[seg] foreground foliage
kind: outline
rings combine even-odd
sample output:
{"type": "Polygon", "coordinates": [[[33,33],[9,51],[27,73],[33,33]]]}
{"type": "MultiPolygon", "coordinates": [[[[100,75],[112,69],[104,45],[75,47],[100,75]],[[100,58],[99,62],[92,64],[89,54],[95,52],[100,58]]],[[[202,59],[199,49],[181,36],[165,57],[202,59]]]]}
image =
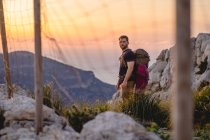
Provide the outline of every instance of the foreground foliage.
{"type": "Polygon", "coordinates": [[[68,120],[71,126],[78,132],[80,132],[82,129],[84,124],[89,121],[93,119],[99,114],[101,113],[109,110],[109,105],[107,104],[96,103],[96,104],[89,105],[87,104],[83,104],[73,105],[69,107],[65,111],[64,115],[68,120]]]}
{"type": "Polygon", "coordinates": [[[129,99],[120,104],[120,111],[131,116],[136,120],[142,122],[140,123],[149,122],[156,122],[159,126],[163,127],[167,127],[169,123],[169,111],[166,109],[161,107],[161,101],[153,97],[152,96],[152,95],[145,94],[142,94],[138,95],[133,95],[129,97],[129,99]]]}
{"type": "MultiPolygon", "coordinates": [[[[171,127],[170,120],[170,111],[169,106],[170,106],[169,102],[161,101],[151,96],[151,95],[142,94],[140,95],[134,95],[130,96],[128,100],[118,103],[118,110],[114,109],[114,111],[122,112],[134,118],[138,122],[142,124],[146,127],[148,131],[152,131],[158,135],[164,140],[170,139],[170,131],[166,131],[171,127]]],[[[56,113],[65,117],[66,117],[70,124],[77,132],[81,131],[84,124],[89,121],[95,118],[98,114],[112,109],[109,104],[100,102],[93,104],[85,103],[81,104],[75,104],[68,106],[63,106],[60,99],[55,91],[50,84],[43,86],[44,98],[44,104],[54,109],[56,113]]],[[[202,140],[210,139],[210,86],[205,86],[199,89],[194,95],[194,136],[202,140]]],[[[4,119],[1,116],[2,112],[0,110],[0,119],[4,119]]]]}
{"type": "Polygon", "coordinates": [[[200,125],[202,127],[206,124],[210,123],[210,86],[205,86],[207,87],[203,87],[199,92],[198,90],[196,94],[195,92],[194,102],[195,106],[194,113],[194,121],[195,125],[200,125]]]}

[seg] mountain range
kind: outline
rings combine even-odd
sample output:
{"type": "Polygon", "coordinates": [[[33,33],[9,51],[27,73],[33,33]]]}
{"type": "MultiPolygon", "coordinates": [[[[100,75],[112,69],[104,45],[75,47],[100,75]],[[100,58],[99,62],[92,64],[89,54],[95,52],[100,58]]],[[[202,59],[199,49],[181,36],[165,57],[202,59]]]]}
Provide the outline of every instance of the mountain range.
{"type": "MultiPolygon", "coordinates": [[[[101,81],[95,77],[93,71],[86,71],[70,66],[49,58],[43,57],[42,61],[43,61],[42,65],[43,75],[43,84],[47,84],[51,83],[61,98],[62,102],[65,104],[69,104],[69,103],[85,101],[86,102],[94,102],[98,100],[103,101],[110,99],[115,91],[114,85],[108,84],[101,81]]],[[[34,89],[34,54],[29,52],[23,51],[17,51],[9,53],[11,75],[13,84],[20,86],[25,89],[33,91],[34,89]]],[[[0,54],[0,83],[5,83],[5,78],[3,62],[3,56],[4,55],[0,54]]]]}

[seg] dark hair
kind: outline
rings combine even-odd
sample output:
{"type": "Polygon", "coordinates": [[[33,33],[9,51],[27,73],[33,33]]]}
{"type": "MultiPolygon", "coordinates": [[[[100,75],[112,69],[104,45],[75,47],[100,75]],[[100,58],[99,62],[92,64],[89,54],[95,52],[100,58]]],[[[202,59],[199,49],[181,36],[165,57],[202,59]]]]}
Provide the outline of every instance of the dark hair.
{"type": "Polygon", "coordinates": [[[125,38],[128,42],[129,40],[129,38],[125,35],[121,35],[119,38],[119,40],[125,38]]]}

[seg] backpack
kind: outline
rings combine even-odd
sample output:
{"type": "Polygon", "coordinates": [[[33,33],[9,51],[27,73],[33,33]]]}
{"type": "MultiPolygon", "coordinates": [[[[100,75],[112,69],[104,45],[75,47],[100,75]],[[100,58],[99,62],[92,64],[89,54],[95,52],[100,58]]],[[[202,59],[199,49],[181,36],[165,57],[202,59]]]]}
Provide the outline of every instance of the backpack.
{"type": "Polygon", "coordinates": [[[149,74],[148,69],[145,64],[138,64],[138,67],[137,68],[135,81],[136,87],[136,91],[140,92],[141,91],[145,89],[148,83],[149,78],[149,74]]]}
{"type": "Polygon", "coordinates": [[[136,76],[135,77],[136,91],[139,92],[145,89],[148,83],[149,77],[148,67],[150,59],[150,57],[148,53],[143,49],[138,49],[134,51],[135,57],[136,57],[135,62],[134,70],[132,75],[136,76]]]}
{"type": "Polygon", "coordinates": [[[148,53],[143,49],[138,49],[134,51],[135,57],[136,57],[135,64],[139,65],[137,64],[143,64],[148,68],[149,63],[150,59],[150,57],[148,53]]]}

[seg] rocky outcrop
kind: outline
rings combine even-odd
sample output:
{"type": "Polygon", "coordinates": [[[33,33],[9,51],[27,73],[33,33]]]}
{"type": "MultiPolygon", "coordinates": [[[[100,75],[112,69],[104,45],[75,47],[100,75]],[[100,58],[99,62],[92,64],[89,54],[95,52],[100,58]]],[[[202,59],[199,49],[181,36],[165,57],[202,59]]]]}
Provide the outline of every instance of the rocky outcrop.
{"type": "Polygon", "coordinates": [[[79,138],[79,134],[72,129],[72,128],[68,126],[68,122],[63,118],[55,114],[54,110],[49,108],[45,106],[43,106],[43,121],[44,119],[43,126],[43,132],[41,133],[37,136],[35,133],[34,125],[35,113],[35,102],[36,101],[31,98],[26,96],[27,92],[20,88],[16,88],[14,93],[14,97],[12,99],[8,99],[6,94],[6,90],[4,85],[0,85],[0,109],[4,111],[4,116],[5,120],[4,123],[4,127],[0,132],[0,139],[3,140],[7,140],[7,139],[11,140],[34,139],[47,140],[45,139],[56,140],[68,140],[70,137],[72,140],[76,140],[79,138]]]}
{"type": "Polygon", "coordinates": [[[126,115],[122,113],[118,113],[107,111],[109,112],[102,113],[97,116],[94,120],[90,121],[83,126],[83,129],[81,133],[81,140],[160,140],[160,138],[153,133],[151,132],[147,132],[143,126],[135,122],[133,119],[126,115]]]}
{"type": "MultiPolygon", "coordinates": [[[[35,113],[35,102],[32,98],[28,97],[26,91],[18,87],[15,88],[14,95],[13,99],[8,99],[6,93],[6,89],[4,85],[0,85],[0,110],[3,110],[4,122],[3,129],[0,124],[0,139],[3,140],[57,140],[138,140],[136,139],[145,140],[160,140],[160,138],[151,132],[147,132],[145,128],[141,125],[136,122],[130,117],[122,113],[117,113],[109,111],[98,115],[94,120],[90,121],[84,125],[82,132],[80,134],[76,132],[69,126],[67,121],[63,118],[59,116],[50,108],[43,106],[43,131],[37,135],[35,133],[34,123],[35,113]]],[[[0,118],[2,121],[1,113],[0,118]]]]}
{"type": "MultiPolygon", "coordinates": [[[[154,93],[154,94],[162,99],[167,99],[171,94],[170,89],[171,91],[172,79],[172,74],[174,71],[174,60],[175,47],[171,47],[173,48],[163,50],[157,58],[155,63],[149,68],[149,73],[150,77],[149,82],[147,89],[148,94],[149,93],[154,93]]],[[[195,90],[198,88],[201,83],[205,81],[209,81],[210,83],[210,34],[207,34],[201,33],[196,37],[198,38],[192,38],[191,41],[191,47],[193,51],[192,56],[192,65],[193,63],[191,76],[192,82],[192,89],[195,90]]]]}

